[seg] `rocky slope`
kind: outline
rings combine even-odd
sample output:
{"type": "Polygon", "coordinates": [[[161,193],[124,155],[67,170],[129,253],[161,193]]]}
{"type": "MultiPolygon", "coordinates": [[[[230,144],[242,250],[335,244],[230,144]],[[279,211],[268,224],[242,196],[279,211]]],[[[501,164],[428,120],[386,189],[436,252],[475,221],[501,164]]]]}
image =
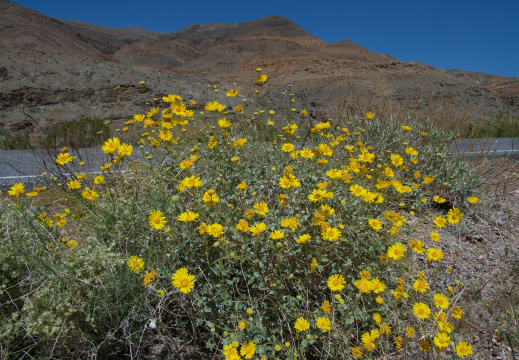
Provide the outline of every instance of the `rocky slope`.
{"type": "MultiPolygon", "coordinates": [[[[280,92],[292,84],[292,92],[298,93],[296,108],[307,108],[314,117],[323,118],[338,116],[338,109],[355,105],[359,111],[375,110],[381,112],[381,106],[388,100],[406,104],[406,108],[430,113],[432,107],[442,103],[446,127],[450,119],[450,111],[462,112],[468,120],[494,116],[504,105],[519,107],[519,79],[454,70],[442,70],[417,62],[401,62],[388,55],[373,53],[347,40],[336,43],[325,43],[286,18],[275,16],[234,24],[193,25],[176,32],[161,34],[136,27],[124,28],[109,28],[82,22],[50,18],[6,0],[0,0],[0,138],[26,129],[36,136],[55,128],[62,122],[88,116],[114,120],[115,126],[130,117],[132,112],[142,111],[147,101],[167,93],[177,93],[188,99],[202,99],[207,88],[206,79],[226,90],[238,82],[241,95],[254,90],[255,69],[262,66],[274,92],[280,92]],[[118,91],[113,90],[116,85],[122,85],[123,102],[118,91]],[[147,80],[145,89],[136,86],[140,80],[147,80]],[[29,119],[24,113],[29,114],[34,120],[29,119]]],[[[281,106],[273,99],[272,107],[281,106]]]]}

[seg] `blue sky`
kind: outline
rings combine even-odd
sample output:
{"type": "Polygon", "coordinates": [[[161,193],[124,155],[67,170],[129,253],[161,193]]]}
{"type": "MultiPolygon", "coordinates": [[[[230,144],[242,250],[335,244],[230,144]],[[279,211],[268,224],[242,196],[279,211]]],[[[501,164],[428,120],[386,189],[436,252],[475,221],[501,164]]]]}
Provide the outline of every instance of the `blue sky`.
{"type": "Polygon", "coordinates": [[[84,21],[99,25],[114,27],[139,26],[149,30],[161,32],[173,32],[194,24],[206,24],[215,22],[232,23],[261,18],[272,14],[287,17],[315,36],[327,42],[335,42],[347,39],[376,53],[387,53],[402,61],[419,61],[443,69],[457,69],[519,77],[519,0],[496,0],[492,1],[472,0],[413,0],[366,0],[312,0],[217,1],[197,0],[174,1],[140,0],[91,0],[87,1],[67,0],[14,0],[14,2],[52,17],[84,21]]]}

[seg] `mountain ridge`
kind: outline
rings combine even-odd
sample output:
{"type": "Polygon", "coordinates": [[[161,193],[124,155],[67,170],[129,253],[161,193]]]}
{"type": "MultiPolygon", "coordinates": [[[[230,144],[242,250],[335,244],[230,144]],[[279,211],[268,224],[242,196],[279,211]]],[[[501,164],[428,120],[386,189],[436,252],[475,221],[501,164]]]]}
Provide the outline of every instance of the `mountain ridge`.
{"type": "MultiPolygon", "coordinates": [[[[316,119],[326,119],[333,115],[338,103],[354,92],[367,99],[386,99],[400,103],[416,104],[424,111],[433,104],[441,103],[466,113],[468,119],[480,119],[495,116],[504,105],[519,109],[519,78],[507,77],[456,70],[443,70],[417,61],[403,62],[387,54],[376,54],[349,40],[331,43],[320,40],[289,19],[275,15],[239,23],[220,23],[191,25],[170,33],[159,33],[137,27],[111,28],[80,21],[51,18],[10,1],[0,0],[0,137],[27,128],[34,132],[53,129],[66,119],[72,119],[89,114],[121,124],[128,116],[128,110],[112,92],[115,84],[125,84],[125,100],[136,110],[147,106],[135,84],[146,79],[150,95],[160,98],[162,94],[183,92],[185,97],[199,100],[207,87],[206,79],[224,89],[232,88],[238,82],[241,95],[255,90],[255,68],[262,67],[267,75],[272,91],[283,91],[290,85],[303,95],[297,107],[306,108],[316,119]],[[38,126],[31,125],[20,112],[20,107],[26,107],[38,113],[38,126]]],[[[365,104],[365,110],[376,109],[374,104],[365,104]]],[[[271,106],[278,106],[274,98],[271,106]]]]}

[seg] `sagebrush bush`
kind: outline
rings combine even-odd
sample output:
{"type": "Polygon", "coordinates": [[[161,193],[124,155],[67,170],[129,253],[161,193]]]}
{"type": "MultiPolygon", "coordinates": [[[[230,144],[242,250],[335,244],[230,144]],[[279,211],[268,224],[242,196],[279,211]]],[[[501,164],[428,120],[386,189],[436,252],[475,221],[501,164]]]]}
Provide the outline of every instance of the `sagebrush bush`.
{"type": "MultiPolygon", "coordinates": [[[[458,305],[460,288],[442,264],[443,252],[437,243],[448,226],[457,226],[464,215],[458,208],[451,208],[446,215],[431,216],[431,206],[447,202],[443,196],[463,191],[462,202],[467,194],[460,179],[466,175],[466,167],[447,152],[455,134],[442,132],[411,119],[401,124],[368,114],[348,122],[314,122],[305,110],[297,109],[293,94],[285,93],[287,111],[277,115],[263,95],[266,78],[258,68],[256,100],[239,102],[237,89],[226,93],[234,111],[228,111],[215,88],[203,112],[196,113],[177,95],[164,96],[161,107],[150,108],[147,113],[135,114],[122,130],[134,140],[124,144],[119,136],[108,139],[102,147],[106,157],[99,173],[85,174],[76,160],[63,149],[56,159],[61,172],[47,175],[49,181],[60,189],[48,204],[38,200],[42,187],[26,194],[34,197],[22,201],[24,184],[13,185],[2,220],[3,232],[10,235],[2,247],[2,299],[16,315],[3,312],[2,344],[13,351],[29,337],[44,339],[83,337],[93,348],[122,343],[135,354],[144,335],[160,334],[170,346],[185,350],[184,356],[215,354],[228,359],[253,358],[357,358],[390,354],[402,348],[417,354],[421,351],[453,352],[462,357],[471,354],[471,346],[455,336],[457,319],[463,314],[458,305]]],[[[468,197],[473,204],[478,198],[468,197]]]]}

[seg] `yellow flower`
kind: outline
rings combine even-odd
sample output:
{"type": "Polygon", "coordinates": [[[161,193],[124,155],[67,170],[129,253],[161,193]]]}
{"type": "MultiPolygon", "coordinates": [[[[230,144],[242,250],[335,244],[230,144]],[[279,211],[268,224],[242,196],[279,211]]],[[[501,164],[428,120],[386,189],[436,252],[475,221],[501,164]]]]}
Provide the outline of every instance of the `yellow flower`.
{"type": "Polygon", "coordinates": [[[412,129],[412,127],[404,125],[405,126],[401,126],[402,130],[407,131],[411,131],[412,129]]]}
{"type": "Polygon", "coordinates": [[[318,317],[316,320],[316,327],[320,329],[324,332],[331,330],[331,322],[328,318],[324,317],[318,317]]]}
{"type": "Polygon", "coordinates": [[[382,226],[382,222],[378,219],[374,218],[370,218],[368,221],[368,223],[373,229],[377,231],[381,230],[382,226]]]}
{"type": "Polygon", "coordinates": [[[440,235],[436,232],[432,231],[430,234],[430,238],[435,242],[439,242],[440,238],[440,235]]]}
{"type": "Polygon", "coordinates": [[[234,110],[239,113],[243,113],[244,108],[242,107],[244,106],[239,105],[235,107],[234,106],[234,110]]]}
{"type": "Polygon", "coordinates": [[[380,336],[380,332],[376,329],[375,329],[370,332],[366,332],[361,336],[361,340],[365,349],[368,351],[372,351],[375,347],[374,343],[379,336],[380,336]]]}
{"type": "Polygon", "coordinates": [[[242,346],[240,350],[240,354],[246,359],[251,359],[254,355],[256,350],[256,346],[251,340],[250,342],[242,346]]]}
{"type": "Polygon", "coordinates": [[[434,201],[440,204],[443,203],[447,202],[446,201],[446,199],[441,197],[437,195],[436,194],[433,198],[433,202],[434,201]]]}
{"type": "Polygon", "coordinates": [[[202,181],[201,183],[200,177],[196,177],[192,176],[191,177],[187,177],[182,180],[181,185],[185,187],[191,188],[196,187],[201,187],[202,185],[202,181]]]}
{"type": "Polygon", "coordinates": [[[430,290],[429,284],[423,279],[417,279],[414,283],[414,287],[413,285],[414,290],[420,293],[424,293],[428,290],[430,290]]]}
{"type": "Polygon", "coordinates": [[[387,253],[389,258],[393,259],[394,260],[399,260],[403,258],[407,249],[406,248],[405,246],[400,243],[396,243],[389,248],[387,253]]]}
{"type": "Polygon", "coordinates": [[[217,138],[215,136],[211,136],[211,137],[209,141],[208,146],[209,149],[213,149],[217,144],[217,138]]]}
{"type": "Polygon", "coordinates": [[[226,93],[226,96],[229,97],[235,97],[238,93],[239,92],[235,89],[232,89],[226,93]]]}
{"type": "Polygon", "coordinates": [[[213,206],[220,201],[214,189],[209,189],[209,190],[205,192],[202,199],[205,205],[209,206],[213,206]]]}
{"type": "Polygon", "coordinates": [[[105,171],[109,169],[112,165],[111,163],[106,163],[108,164],[105,164],[101,166],[100,167],[102,171],[105,171]]]}
{"type": "Polygon", "coordinates": [[[388,167],[384,167],[386,168],[382,171],[382,175],[386,177],[392,178],[394,177],[394,173],[392,169],[388,167]]]}
{"type": "Polygon", "coordinates": [[[150,227],[157,230],[161,230],[165,226],[167,222],[163,212],[158,210],[154,210],[156,211],[151,211],[148,219],[149,221],[150,227]]]}
{"type": "Polygon", "coordinates": [[[342,235],[342,234],[338,229],[330,227],[328,227],[322,230],[322,235],[323,239],[331,241],[337,241],[342,235]]]}
{"type": "Polygon", "coordinates": [[[105,179],[103,175],[99,175],[95,177],[94,178],[94,184],[100,184],[104,183],[105,179]]]}
{"type": "Polygon", "coordinates": [[[275,231],[270,233],[270,238],[274,240],[278,240],[284,238],[284,232],[283,232],[279,230],[275,230],[275,231]]]}
{"type": "Polygon", "coordinates": [[[142,258],[136,256],[132,256],[127,260],[127,264],[130,270],[131,271],[136,273],[140,272],[143,268],[144,266],[144,262],[142,258]]]}
{"type": "Polygon", "coordinates": [[[394,343],[396,348],[399,349],[401,348],[403,344],[403,340],[401,336],[397,336],[399,337],[395,338],[394,343]]]}
{"type": "Polygon", "coordinates": [[[303,318],[298,318],[295,323],[294,328],[299,331],[297,332],[302,332],[308,330],[310,326],[309,322],[303,318]]]}
{"type": "Polygon", "coordinates": [[[431,351],[431,345],[429,341],[428,340],[424,340],[419,342],[419,346],[420,350],[421,350],[428,353],[429,352],[431,351]]]}
{"type": "Polygon", "coordinates": [[[305,148],[299,151],[299,155],[304,158],[310,159],[314,157],[316,155],[310,150],[311,149],[305,148]]]}
{"type": "Polygon", "coordinates": [[[356,197],[363,196],[366,192],[367,194],[367,190],[362,187],[363,186],[357,185],[356,184],[349,187],[350,194],[351,193],[356,197]]]}
{"type": "MultiPolygon", "coordinates": [[[[236,359],[242,359],[240,358],[239,357],[239,353],[237,349],[233,346],[233,342],[229,344],[224,346],[223,351],[222,351],[225,358],[227,360],[233,357],[236,359]]],[[[237,345],[239,346],[239,342],[237,345]]]]}
{"type": "Polygon", "coordinates": [[[442,322],[445,321],[446,317],[446,313],[442,311],[437,311],[434,316],[434,320],[438,322],[442,322]]]}
{"type": "Polygon", "coordinates": [[[247,325],[247,324],[246,320],[241,320],[238,324],[238,328],[242,330],[246,329],[247,325]]]}
{"type": "Polygon", "coordinates": [[[243,182],[239,184],[238,183],[237,188],[240,190],[244,190],[246,189],[248,185],[245,183],[243,182]]]}
{"type": "Polygon", "coordinates": [[[442,332],[440,332],[433,338],[435,346],[442,350],[448,347],[450,343],[451,340],[447,333],[442,332]]]}
{"type": "Polygon", "coordinates": [[[382,318],[380,314],[379,313],[375,313],[373,316],[373,318],[377,324],[380,324],[382,320],[382,318]]]}
{"type": "Polygon", "coordinates": [[[413,312],[417,318],[421,320],[429,318],[431,311],[429,307],[425,304],[420,302],[416,303],[415,303],[413,308],[413,312]]]}
{"type": "Polygon", "coordinates": [[[160,276],[160,274],[156,273],[154,269],[151,269],[149,273],[147,270],[143,276],[143,281],[144,285],[148,285],[153,282],[155,281],[155,277],[158,276],[160,276]]]}
{"type": "Polygon", "coordinates": [[[242,219],[241,218],[236,226],[236,230],[237,230],[240,232],[245,233],[243,232],[248,232],[249,230],[248,222],[246,220],[242,219]]]}
{"type": "Polygon", "coordinates": [[[289,228],[293,231],[300,225],[297,221],[297,218],[295,217],[290,217],[292,218],[288,218],[282,219],[280,223],[281,227],[285,228],[289,228]]]}
{"type": "Polygon", "coordinates": [[[405,329],[406,335],[406,337],[410,338],[414,338],[416,336],[415,329],[413,327],[409,326],[405,329]]]}
{"type": "Polygon", "coordinates": [[[394,166],[402,166],[403,164],[403,159],[400,155],[396,154],[392,154],[390,157],[391,161],[392,162],[394,166]]]}
{"type": "Polygon", "coordinates": [[[260,233],[265,231],[266,229],[266,225],[263,223],[256,223],[251,227],[249,229],[250,233],[254,236],[255,236],[260,233]]]}
{"type": "Polygon", "coordinates": [[[342,276],[338,274],[335,274],[330,276],[327,282],[328,288],[333,291],[341,291],[344,289],[346,281],[343,276],[342,276]]]}
{"type": "Polygon", "coordinates": [[[439,321],[437,324],[441,332],[452,333],[452,325],[448,322],[443,322],[439,321]]]}
{"type": "Polygon", "coordinates": [[[377,296],[379,297],[376,297],[375,301],[376,299],[376,301],[379,305],[383,303],[384,301],[384,300],[381,296],[377,296]]]}
{"type": "Polygon", "coordinates": [[[60,165],[64,165],[73,160],[69,153],[59,153],[56,159],[56,163],[60,165]]]}
{"type": "Polygon", "coordinates": [[[99,196],[95,190],[92,190],[88,188],[86,188],[82,193],[82,195],[86,200],[93,201],[99,196]]]}
{"type": "Polygon", "coordinates": [[[447,224],[447,221],[443,216],[439,215],[441,216],[436,216],[434,219],[434,227],[439,228],[445,228],[447,224]]]}
{"type": "Polygon", "coordinates": [[[326,313],[330,313],[331,311],[331,305],[329,301],[324,301],[321,307],[322,310],[326,313]]]}
{"type": "Polygon", "coordinates": [[[435,178],[429,175],[428,175],[426,176],[425,176],[423,181],[425,185],[426,184],[429,184],[433,182],[435,178]]]}
{"type": "Polygon", "coordinates": [[[285,174],[284,176],[280,178],[279,183],[280,187],[287,189],[293,187],[300,187],[301,184],[299,180],[292,174],[285,174]]]}
{"type": "Polygon", "coordinates": [[[352,349],[351,347],[351,352],[353,359],[359,359],[361,358],[363,353],[361,348],[359,347],[353,347],[352,349]]]}
{"type": "Polygon", "coordinates": [[[255,203],[254,208],[255,212],[260,215],[264,216],[269,212],[268,205],[264,202],[260,203],[255,203]]]}
{"type": "Polygon", "coordinates": [[[194,287],[194,281],[195,277],[189,274],[188,270],[184,268],[181,268],[174,273],[171,278],[172,280],[172,284],[174,287],[179,289],[182,293],[186,294],[192,291],[194,287]]]}
{"type": "Polygon", "coordinates": [[[296,241],[299,243],[304,244],[306,244],[311,238],[312,237],[308,234],[304,234],[300,236],[299,237],[296,241]]]}
{"type": "Polygon", "coordinates": [[[372,289],[372,282],[369,280],[365,278],[363,278],[354,282],[354,286],[356,286],[362,294],[363,293],[369,293],[372,289]]]}
{"type": "Polygon", "coordinates": [[[429,248],[427,251],[427,257],[429,261],[438,261],[442,259],[443,259],[444,256],[442,250],[438,248],[429,248]]]}
{"type": "Polygon", "coordinates": [[[452,308],[452,317],[455,319],[461,319],[461,318],[463,314],[463,310],[460,308],[456,306],[452,308]]]}
{"type": "Polygon", "coordinates": [[[372,280],[371,281],[371,288],[375,294],[377,294],[385,291],[385,286],[384,282],[378,279],[374,279],[372,280]]]}
{"type": "Polygon", "coordinates": [[[247,141],[247,139],[245,138],[241,138],[243,139],[239,139],[235,141],[233,145],[235,148],[239,147],[244,146],[244,145],[247,141]]]}
{"type": "Polygon", "coordinates": [[[196,220],[199,216],[199,215],[200,214],[189,211],[187,212],[181,213],[177,218],[178,221],[185,222],[191,222],[196,220]]]}
{"type": "Polygon", "coordinates": [[[239,158],[238,156],[234,156],[230,158],[231,162],[236,162],[240,159],[239,158]]]}
{"type": "Polygon", "coordinates": [[[466,342],[459,342],[456,346],[456,352],[458,356],[458,357],[462,358],[471,355],[473,355],[473,353],[471,345],[466,342]]]}
{"type": "Polygon", "coordinates": [[[424,250],[423,248],[424,244],[420,241],[415,240],[411,240],[409,243],[410,248],[418,254],[423,254],[424,250]]]}
{"type": "Polygon", "coordinates": [[[67,241],[66,244],[69,248],[73,248],[77,246],[78,245],[76,240],[72,239],[71,239],[67,241]]]}
{"type": "Polygon", "coordinates": [[[478,202],[480,200],[476,197],[467,197],[467,201],[471,204],[474,204],[478,202]]]}
{"type": "Polygon", "coordinates": [[[133,151],[133,146],[128,144],[122,143],[122,145],[121,143],[117,149],[117,151],[118,155],[123,156],[131,156],[133,151]]]}
{"type": "Polygon", "coordinates": [[[448,309],[450,302],[449,302],[447,297],[443,294],[436,294],[433,298],[435,302],[435,306],[440,308],[443,309],[448,309]]]}
{"type": "Polygon", "coordinates": [[[221,224],[215,223],[213,224],[207,225],[204,230],[206,234],[214,237],[215,238],[219,238],[223,236],[223,228],[221,224]]]}
{"type": "Polygon", "coordinates": [[[212,102],[208,102],[205,106],[205,109],[210,112],[214,112],[216,111],[220,112],[224,110],[225,108],[225,106],[220,104],[216,101],[212,102]]]}
{"type": "Polygon", "coordinates": [[[293,144],[289,143],[286,143],[282,145],[281,150],[285,152],[292,152],[294,150],[295,146],[293,144]]]}
{"type": "Polygon", "coordinates": [[[462,218],[463,217],[463,213],[457,208],[453,208],[451,209],[450,209],[446,217],[447,217],[448,222],[454,225],[458,224],[462,218]]]}
{"type": "Polygon", "coordinates": [[[18,183],[16,183],[10,187],[10,190],[8,191],[8,195],[13,196],[18,196],[23,193],[25,192],[24,184],[20,182],[18,183]]]}
{"type": "Polygon", "coordinates": [[[368,112],[365,114],[365,118],[368,120],[370,120],[374,118],[374,113],[370,112],[368,112]]]}
{"type": "Polygon", "coordinates": [[[315,258],[313,258],[311,262],[310,271],[312,273],[314,273],[317,267],[317,262],[315,258]]]}
{"type": "Polygon", "coordinates": [[[267,78],[267,75],[263,74],[265,75],[258,76],[256,79],[257,82],[266,82],[267,78]]]}

